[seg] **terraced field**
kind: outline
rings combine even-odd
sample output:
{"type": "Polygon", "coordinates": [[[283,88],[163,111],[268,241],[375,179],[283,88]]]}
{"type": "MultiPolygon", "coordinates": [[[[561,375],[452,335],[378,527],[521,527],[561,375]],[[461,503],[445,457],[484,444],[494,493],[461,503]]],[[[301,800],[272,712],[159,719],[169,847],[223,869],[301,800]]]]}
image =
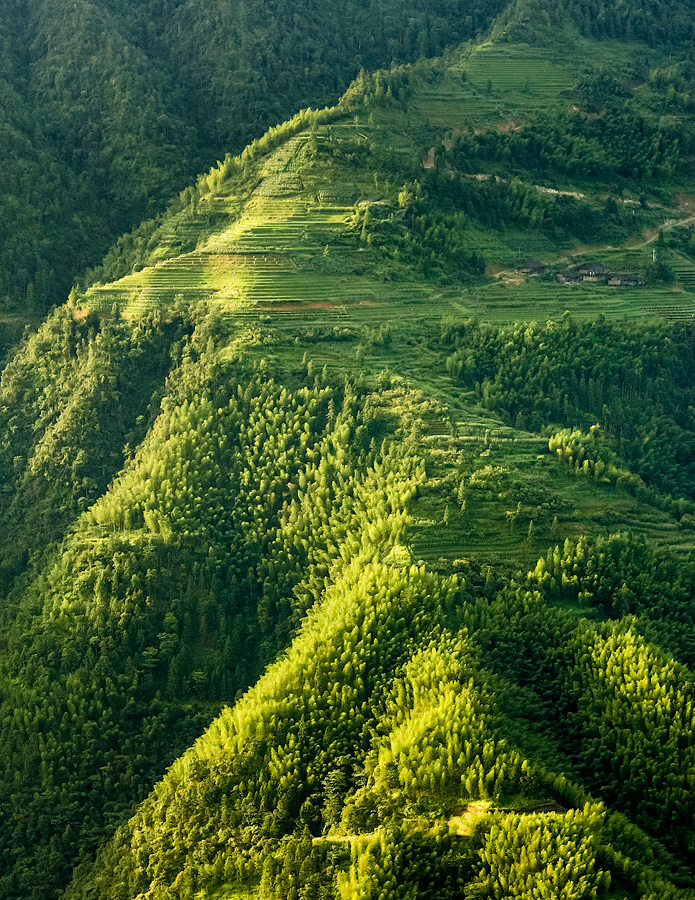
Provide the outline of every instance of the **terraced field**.
{"type": "Polygon", "coordinates": [[[600,314],[610,318],[651,316],[671,319],[695,308],[695,297],[677,288],[645,286],[639,288],[613,287],[597,284],[568,285],[529,279],[523,283],[491,285],[463,296],[482,321],[498,324],[521,321],[557,319],[567,310],[578,320],[593,318],[600,314]]]}
{"type": "Polygon", "coordinates": [[[501,269],[512,269],[520,259],[532,259],[549,260],[555,258],[560,250],[570,251],[572,247],[570,242],[551,241],[544,233],[514,228],[507,229],[503,235],[476,229],[471,227],[471,247],[485,258],[489,272],[501,269]]]}
{"type": "MultiPolygon", "coordinates": [[[[444,288],[408,271],[391,276],[358,230],[350,227],[357,205],[383,202],[384,190],[377,187],[382,174],[363,170],[360,165],[333,162],[331,150],[315,164],[307,150],[310,142],[321,148],[343,140],[352,153],[356,144],[383,143],[386,133],[390,152],[416,155],[421,126],[412,117],[448,125],[475,115],[482,109],[504,116],[506,97],[516,110],[568,99],[560,95],[574,80],[570,56],[566,65],[552,52],[522,45],[484,43],[437,70],[426,66],[414,70],[415,92],[407,112],[394,106],[380,106],[314,131],[296,134],[262,160],[253,192],[243,203],[230,187],[223,193],[204,196],[191,216],[169,220],[160,231],[151,266],[109,285],[95,285],[86,293],[85,305],[108,311],[115,305],[130,316],[172,302],[179,295],[192,302],[204,300],[220,303],[243,327],[269,325],[286,333],[309,323],[374,328],[389,320],[396,329],[425,335],[419,321],[473,315],[488,323],[556,319],[568,310],[576,317],[662,316],[669,319],[689,319],[694,314],[691,294],[680,289],[643,287],[636,290],[595,285],[567,286],[544,280],[506,276],[521,255],[550,261],[560,253],[576,253],[571,241],[564,244],[541,233],[511,227],[499,232],[470,225],[470,250],[484,255],[491,273],[502,271],[502,277],[486,284],[444,288]],[[196,244],[190,253],[168,252],[167,248],[196,244]]],[[[629,249],[597,248],[596,253],[617,271],[642,271],[650,251],[646,246],[629,249]]],[[[695,286],[695,267],[683,262],[678,269],[679,286],[695,286]]],[[[336,348],[316,348],[322,358],[336,353],[336,348]]],[[[392,210],[396,208],[394,186],[390,187],[392,210]]]]}
{"type": "Polygon", "coordinates": [[[448,70],[444,75],[437,78],[426,76],[419,83],[414,107],[430,125],[456,129],[464,125],[496,122],[513,125],[512,118],[547,107],[549,103],[568,102],[561,97],[562,92],[571,87],[575,79],[571,68],[567,66],[551,51],[519,45],[500,45],[485,43],[474,48],[470,56],[448,70]]]}
{"type": "Polygon", "coordinates": [[[695,265],[681,263],[674,266],[674,271],[678,282],[689,292],[695,292],[695,265]]]}
{"type": "Polygon", "coordinates": [[[470,558],[497,564],[504,559],[512,570],[533,567],[542,549],[567,536],[606,534],[626,530],[647,535],[654,542],[684,553],[695,549],[695,535],[678,529],[675,518],[637,501],[623,489],[597,484],[571,475],[548,450],[547,438],[500,425],[496,420],[481,416],[473,410],[452,410],[450,421],[430,421],[421,443],[428,460],[428,482],[415,504],[411,538],[414,557],[446,570],[463,567],[470,558]],[[461,509],[458,492],[462,478],[467,485],[465,510],[461,509]],[[501,491],[494,483],[494,471],[501,472],[501,491]],[[485,469],[494,470],[491,483],[485,484],[485,469]],[[480,487],[474,487],[476,476],[479,472],[480,487]]]}
{"type": "Polygon", "coordinates": [[[569,89],[575,81],[574,73],[566,65],[560,55],[551,50],[521,45],[510,45],[485,43],[475,48],[466,66],[468,77],[473,85],[487,88],[489,81],[493,89],[505,94],[513,93],[525,96],[530,109],[534,105],[540,105],[558,97],[562,91],[569,89]]]}
{"type": "MultiPolygon", "coordinates": [[[[168,259],[107,286],[93,286],[84,299],[90,307],[108,311],[115,303],[127,314],[136,314],[172,301],[180,295],[191,301],[206,299],[224,303],[226,309],[243,319],[267,313],[269,308],[292,310],[299,301],[307,308],[319,309],[325,306],[375,302],[377,298],[405,300],[428,293],[418,284],[405,285],[392,289],[376,280],[353,274],[371,252],[347,229],[346,220],[354,211],[355,185],[345,184],[337,186],[310,173],[298,173],[293,165],[306,137],[300,136],[288,140],[266,163],[262,179],[239,219],[230,210],[227,225],[219,223],[211,233],[199,228],[198,246],[193,252],[168,259]]],[[[205,203],[205,218],[211,218],[207,206],[214,204],[214,216],[218,221],[225,216],[225,199],[216,198],[205,203]]],[[[165,233],[161,241],[165,247],[169,235],[165,233]]]]}

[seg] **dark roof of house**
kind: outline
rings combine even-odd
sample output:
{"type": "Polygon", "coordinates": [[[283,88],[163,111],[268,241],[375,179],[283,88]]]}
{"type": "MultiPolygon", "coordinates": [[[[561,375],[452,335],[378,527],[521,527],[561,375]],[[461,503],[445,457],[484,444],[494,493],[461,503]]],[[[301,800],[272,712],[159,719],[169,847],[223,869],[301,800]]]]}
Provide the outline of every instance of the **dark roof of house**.
{"type": "Polygon", "coordinates": [[[610,272],[610,269],[603,264],[595,261],[591,261],[581,264],[575,268],[578,270],[588,270],[600,273],[606,274],[610,272]]]}
{"type": "Polygon", "coordinates": [[[516,266],[517,269],[522,268],[545,268],[547,265],[537,260],[524,260],[517,263],[516,266]]]}
{"type": "Polygon", "coordinates": [[[558,276],[567,280],[572,280],[581,281],[584,277],[574,269],[569,269],[558,273],[558,276]]]}

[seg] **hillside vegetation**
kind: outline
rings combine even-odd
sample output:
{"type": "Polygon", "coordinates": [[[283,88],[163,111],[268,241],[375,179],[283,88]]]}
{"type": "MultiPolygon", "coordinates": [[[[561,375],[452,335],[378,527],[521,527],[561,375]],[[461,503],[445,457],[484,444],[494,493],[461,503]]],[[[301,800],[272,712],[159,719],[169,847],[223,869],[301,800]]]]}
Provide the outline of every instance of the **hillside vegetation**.
{"type": "Polygon", "coordinates": [[[294,3],[178,0],[125,0],[113,4],[104,0],[3,0],[0,6],[0,146],[2,185],[0,192],[0,309],[10,309],[25,317],[44,313],[52,304],[65,302],[74,276],[100,259],[117,236],[163,210],[168,200],[198,172],[307,105],[335,101],[363,66],[370,69],[437,53],[472,37],[489,24],[502,5],[494,0],[478,0],[470,4],[435,1],[425,3],[352,0],[336,9],[312,1],[294,3]]]}
{"type": "Polygon", "coordinates": [[[152,220],[120,239],[101,265],[78,280],[73,302],[86,308],[138,313],[176,300],[211,300],[248,325],[266,316],[274,327],[293,321],[286,304],[313,303],[317,320],[328,325],[410,322],[429,314],[436,296],[438,314],[471,314],[491,322],[560,318],[567,308],[578,318],[631,315],[685,319],[693,312],[689,289],[694,285],[692,160],[695,153],[695,122],[689,98],[694,85],[686,62],[677,62],[645,44],[589,41],[578,36],[562,53],[525,44],[479,42],[436,60],[360,76],[335,106],[302,112],[198,178],[162,220],[152,220]],[[577,286],[557,283],[556,276],[570,266],[597,260],[611,273],[629,273],[644,286],[631,290],[598,282],[577,286]],[[540,259],[547,273],[525,280],[513,268],[528,259],[540,259]]]}
{"type": "MultiPolygon", "coordinates": [[[[11,348],[17,320],[4,322],[0,381],[0,898],[40,900],[411,900],[413,898],[695,899],[695,76],[690,53],[689,6],[582,5],[522,0],[502,11],[495,6],[347,4],[334,21],[330,10],[236,3],[19,4],[3,27],[8,119],[33,124],[26,148],[12,162],[61,180],[80,215],[67,216],[58,191],[52,208],[94,256],[70,258],[67,231],[52,228],[48,216],[16,236],[15,276],[28,252],[44,264],[59,245],[41,244],[43,230],[62,243],[51,288],[73,285],[67,301],[11,348]],[[597,261],[614,273],[635,273],[634,286],[558,282],[556,275],[597,261]],[[36,127],[29,109],[42,109],[61,135],[36,127]],[[481,33],[436,58],[404,63],[481,33]],[[314,103],[263,134],[267,122],[314,103]],[[126,230],[97,266],[100,246],[126,230]],[[185,187],[191,171],[221,160],[185,187]]],[[[27,194],[7,195],[20,218],[27,194]]]]}

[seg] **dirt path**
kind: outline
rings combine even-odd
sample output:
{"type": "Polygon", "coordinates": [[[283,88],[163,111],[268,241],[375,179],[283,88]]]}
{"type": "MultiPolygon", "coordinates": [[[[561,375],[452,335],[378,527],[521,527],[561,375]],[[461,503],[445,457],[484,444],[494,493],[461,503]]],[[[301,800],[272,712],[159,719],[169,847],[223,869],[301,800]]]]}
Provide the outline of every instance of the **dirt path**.
{"type": "Polygon", "coordinates": [[[690,225],[695,225],[695,214],[684,219],[678,220],[667,220],[650,233],[646,240],[639,244],[634,245],[628,249],[636,249],[637,247],[646,246],[656,241],[661,233],[671,230],[677,227],[684,227],[690,225]]]}
{"type": "MultiPolygon", "coordinates": [[[[654,230],[646,232],[647,236],[644,240],[633,244],[626,244],[624,250],[635,250],[649,245],[656,241],[661,233],[671,230],[678,227],[685,227],[691,225],[695,225],[695,214],[679,220],[668,219],[654,230]]],[[[566,253],[562,260],[569,262],[576,257],[587,253],[587,247],[581,247],[566,253]]],[[[620,249],[607,245],[606,247],[600,248],[591,248],[592,252],[600,254],[601,250],[607,250],[620,249]]]]}

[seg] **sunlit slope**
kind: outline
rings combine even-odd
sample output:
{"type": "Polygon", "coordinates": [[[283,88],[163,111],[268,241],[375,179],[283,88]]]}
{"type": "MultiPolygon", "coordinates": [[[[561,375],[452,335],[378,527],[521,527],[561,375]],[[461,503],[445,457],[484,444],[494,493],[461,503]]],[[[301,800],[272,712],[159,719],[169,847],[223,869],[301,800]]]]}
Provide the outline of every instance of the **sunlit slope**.
{"type": "MultiPolygon", "coordinates": [[[[337,172],[338,183],[331,179],[332,170],[301,162],[310,141],[315,149],[326,136],[304,134],[291,138],[262,163],[256,180],[260,182],[236,219],[236,203],[230,209],[224,197],[203,198],[201,214],[229,224],[199,237],[197,251],[163,261],[111,285],[91,288],[84,299],[96,308],[109,309],[115,302],[129,315],[181,298],[188,302],[204,299],[220,302],[227,310],[297,302],[325,306],[357,302],[390,292],[372,273],[358,274],[363,266],[362,255],[370,252],[348,225],[362,186],[345,178],[346,172],[337,172]]],[[[394,293],[405,296],[425,294],[427,287],[410,283],[394,293]]],[[[338,134],[352,130],[340,122],[334,127],[338,134]]],[[[365,173],[357,172],[361,181],[365,173]]]]}
{"type": "MultiPolygon", "coordinates": [[[[586,74],[610,65],[628,65],[631,58],[662,60],[644,45],[578,40],[562,49],[489,41],[450,54],[447,58],[359,79],[335,109],[305,115],[277,128],[235,160],[228,159],[187,192],[151,236],[135,272],[113,283],[92,285],[77,301],[105,312],[117,306],[131,316],[180,298],[188,302],[211,300],[247,324],[294,322],[302,308],[313,311],[306,321],[331,325],[411,321],[422,315],[473,314],[494,323],[558,317],[568,308],[581,319],[598,314],[684,318],[695,312],[688,288],[695,272],[692,260],[677,251],[666,251],[679,279],[675,287],[656,283],[633,291],[586,284],[580,288],[516,276],[512,267],[523,257],[539,258],[557,269],[596,255],[617,271],[643,271],[652,260],[652,241],[659,232],[688,222],[666,182],[658,187],[660,201],[640,204],[633,198],[646,188],[622,179],[616,195],[624,212],[618,228],[573,233],[551,224],[557,192],[569,197],[587,221],[600,221],[611,187],[597,182],[516,171],[503,162],[466,161],[451,155],[465,134],[511,135],[550,114],[567,115],[586,106],[586,74]],[[495,224],[483,214],[491,183],[506,196],[507,219],[495,224]],[[484,258],[489,279],[462,277],[469,254],[484,258]],[[446,178],[457,179],[463,186],[447,197],[446,178]],[[542,203],[532,216],[524,212],[530,201],[542,203]],[[424,200],[416,193],[413,207],[413,184],[422,186],[424,200]],[[467,214],[453,212],[462,201],[467,214]]],[[[635,89],[646,114],[659,101],[656,88],[638,84],[635,89]]],[[[674,174],[673,190],[688,190],[687,171],[674,174]]]]}
{"type": "Polygon", "coordinates": [[[226,710],[170,771],[97,859],[93,869],[80,874],[66,894],[70,898],[186,897],[277,896],[288,883],[300,896],[310,890],[346,900],[379,891],[392,898],[408,887],[410,896],[527,896],[517,885],[531,883],[542,896],[585,897],[610,896],[650,898],[689,898],[687,871],[652,838],[590,795],[582,783],[599,787],[650,832],[662,826],[685,847],[692,841],[691,800],[678,773],[669,769],[670,752],[659,745],[665,728],[671,743],[686,739],[692,716],[687,672],[651,649],[633,629],[594,626],[548,607],[538,594],[503,591],[491,602],[473,602],[463,583],[430,575],[423,568],[357,557],[330,583],[288,652],[235,707],[226,710]],[[642,779],[624,723],[631,715],[642,736],[638,753],[650,780],[642,779]],[[639,706],[626,696],[615,670],[628,671],[639,686],[639,706]],[[572,721],[577,737],[563,743],[560,733],[572,721]],[[620,784],[609,774],[611,759],[620,760],[620,784]],[[659,713],[650,712],[650,699],[661,696],[659,713]],[[552,763],[561,763],[573,776],[553,772],[552,763]],[[644,792],[638,802],[634,792],[644,781],[644,792]],[[663,804],[650,823],[648,812],[663,804]],[[588,709],[602,711],[600,722],[588,709]]]}

